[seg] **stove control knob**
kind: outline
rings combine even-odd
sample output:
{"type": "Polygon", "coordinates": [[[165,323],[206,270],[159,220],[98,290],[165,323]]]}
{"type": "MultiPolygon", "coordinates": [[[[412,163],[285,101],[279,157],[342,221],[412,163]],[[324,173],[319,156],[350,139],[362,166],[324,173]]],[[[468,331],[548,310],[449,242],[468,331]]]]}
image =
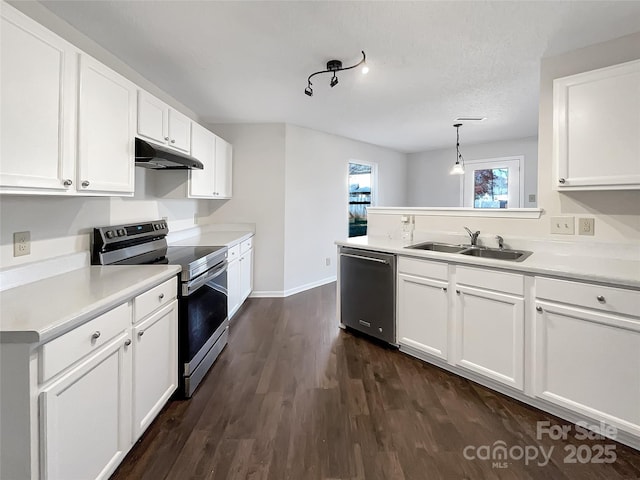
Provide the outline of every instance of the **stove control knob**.
{"type": "Polygon", "coordinates": [[[114,235],[113,231],[107,231],[106,233],[106,237],[109,239],[113,238],[114,236],[114,235]]]}
{"type": "Polygon", "coordinates": [[[125,236],[126,234],[125,230],[123,229],[119,229],[117,232],[118,236],[125,236]]]}

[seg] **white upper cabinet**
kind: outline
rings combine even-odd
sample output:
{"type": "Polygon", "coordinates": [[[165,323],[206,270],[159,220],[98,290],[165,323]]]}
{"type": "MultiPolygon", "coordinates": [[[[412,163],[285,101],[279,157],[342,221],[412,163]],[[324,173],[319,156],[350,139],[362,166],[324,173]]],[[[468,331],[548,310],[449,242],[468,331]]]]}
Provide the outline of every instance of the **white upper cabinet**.
{"type": "Polygon", "coordinates": [[[3,2],[1,6],[0,77],[1,86],[0,107],[1,114],[0,131],[1,140],[0,165],[0,186],[2,192],[17,193],[34,193],[45,192],[62,193],[73,188],[75,156],[75,114],[77,51],[73,46],[3,2]]]}
{"type": "Polygon", "coordinates": [[[554,152],[555,176],[553,183],[558,190],[597,190],[640,189],[640,60],[630,62],[554,80],[554,152]]]}
{"type": "Polygon", "coordinates": [[[52,194],[133,195],[134,186],[135,88],[133,84],[13,8],[2,2],[1,81],[1,134],[0,193],[52,194]]]}
{"type": "Polygon", "coordinates": [[[191,155],[203,163],[204,167],[202,170],[194,169],[189,171],[189,197],[213,198],[215,189],[216,137],[214,134],[198,124],[193,123],[191,133],[191,155]]]}
{"type": "Polygon", "coordinates": [[[137,132],[140,137],[168,146],[187,153],[191,153],[191,119],[171,108],[166,104],[157,98],[142,90],[138,90],[138,119],[137,132]]]}
{"type": "Polygon", "coordinates": [[[232,145],[219,137],[216,137],[216,151],[215,156],[216,160],[215,173],[215,189],[214,194],[215,198],[232,198],[232,145]]]}
{"type": "Polygon", "coordinates": [[[135,104],[136,88],[134,84],[90,57],[83,54],[80,57],[80,101],[78,125],[78,163],[77,188],[81,191],[96,193],[105,192],[119,192],[132,194],[134,190],[134,147],[135,125],[135,104]]]}

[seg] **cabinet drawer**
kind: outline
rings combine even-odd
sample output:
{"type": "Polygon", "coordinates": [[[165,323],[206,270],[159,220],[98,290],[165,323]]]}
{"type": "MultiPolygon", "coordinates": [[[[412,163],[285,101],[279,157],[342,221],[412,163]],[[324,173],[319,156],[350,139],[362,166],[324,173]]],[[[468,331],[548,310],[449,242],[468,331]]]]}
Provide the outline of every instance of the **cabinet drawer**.
{"type": "Polygon", "coordinates": [[[72,364],[98,348],[120,333],[129,328],[131,324],[131,312],[130,307],[127,302],[106,313],[47,343],[41,347],[40,363],[40,383],[45,382],[72,364]]]}
{"type": "Polygon", "coordinates": [[[545,299],[573,305],[615,313],[640,317],[640,291],[628,290],[570,281],[540,277],[536,277],[535,287],[537,298],[545,299]]]}
{"type": "Polygon", "coordinates": [[[399,257],[398,262],[398,272],[425,277],[433,278],[445,281],[448,279],[448,264],[446,263],[421,260],[404,257],[399,257]]]}
{"type": "Polygon", "coordinates": [[[252,246],[253,238],[249,238],[241,243],[240,246],[240,253],[242,254],[246,252],[252,248],[252,246]]]}
{"type": "Polygon", "coordinates": [[[523,275],[484,269],[457,266],[456,271],[456,283],[466,285],[507,293],[518,295],[524,295],[524,279],[523,275]]]}
{"type": "Polygon", "coordinates": [[[236,244],[228,249],[228,261],[231,262],[238,259],[240,256],[240,244],[236,244]]]}
{"type": "Polygon", "coordinates": [[[176,298],[177,294],[177,278],[173,276],[173,278],[157,286],[138,296],[134,300],[134,323],[136,323],[148,315],[162,306],[167,304],[176,298]]]}

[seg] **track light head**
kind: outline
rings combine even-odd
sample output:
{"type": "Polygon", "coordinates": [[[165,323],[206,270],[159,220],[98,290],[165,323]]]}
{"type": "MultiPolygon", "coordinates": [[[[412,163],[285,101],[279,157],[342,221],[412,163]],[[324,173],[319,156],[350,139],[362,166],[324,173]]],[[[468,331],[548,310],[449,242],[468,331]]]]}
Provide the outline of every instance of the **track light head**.
{"type": "Polygon", "coordinates": [[[334,72],[334,75],[330,82],[330,86],[333,87],[338,84],[338,80],[337,75],[336,77],[334,72]]]}
{"type": "Polygon", "coordinates": [[[309,82],[308,86],[305,89],[305,94],[310,97],[313,96],[313,91],[311,87],[311,83],[309,82]]]}

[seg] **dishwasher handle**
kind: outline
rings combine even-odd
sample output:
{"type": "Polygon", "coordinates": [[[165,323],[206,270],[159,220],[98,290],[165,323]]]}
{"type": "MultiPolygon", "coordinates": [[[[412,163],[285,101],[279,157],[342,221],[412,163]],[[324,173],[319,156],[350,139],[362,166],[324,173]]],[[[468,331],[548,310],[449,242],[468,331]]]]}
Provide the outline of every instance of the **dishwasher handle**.
{"type": "Polygon", "coordinates": [[[373,257],[358,255],[346,253],[341,253],[340,256],[342,256],[359,259],[376,262],[378,263],[389,264],[389,261],[386,260],[373,257]]]}

